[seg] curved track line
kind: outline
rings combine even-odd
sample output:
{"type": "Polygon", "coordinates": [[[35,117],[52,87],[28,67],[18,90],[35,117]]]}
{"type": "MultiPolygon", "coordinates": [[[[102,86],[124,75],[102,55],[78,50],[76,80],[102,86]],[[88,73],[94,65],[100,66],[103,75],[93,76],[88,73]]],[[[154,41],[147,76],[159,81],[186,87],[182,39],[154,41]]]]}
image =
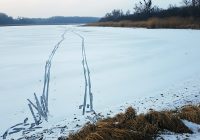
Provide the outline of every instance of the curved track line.
{"type": "MultiPolygon", "coordinates": [[[[49,111],[48,106],[48,102],[49,90],[50,78],[51,64],[54,56],[56,52],[60,46],[61,44],[65,39],[65,35],[67,31],[66,29],[63,34],[61,36],[61,40],[57,43],[49,56],[48,60],[46,61],[44,78],[43,92],[42,96],[40,96],[39,100],[35,93],[34,93],[36,104],[35,106],[30,100],[28,100],[30,104],[29,103],[29,107],[32,113],[32,114],[34,118],[34,113],[32,107],[33,106],[37,111],[40,117],[43,117],[47,122],[48,118],[48,113],[49,111]]],[[[40,123],[36,121],[35,123],[37,124],[40,123]]]]}
{"type": "Polygon", "coordinates": [[[6,131],[1,137],[4,139],[6,139],[8,135],[13,135],[11,134],[17,133],[22,131],[22,133],[27,132],[35,131],[37,129],[41,127],[37,127],[34,125],[39,125],[41,122],[41,118],[44,118],[47,122],[48,120],[48,111],[49,113],[48,105],[49,87],[50,81],[50,77],[51,63],[54,56],[61,44],[65,39],[65,35],[68,30],[65,27],[65,30],[63,34],[62,32],[61,39],[54,47],[54,48],[49,56],[48,60],[46,62],[45,67],[44,78],[44,82],[42,96],[40,96],[40,98],[37,97],[35,93],[34,92],[35,101],[35,105],[31,100],[27,99],[29,103],[28,105],[32,115],[35,122],[30,124],[28,122],[27,124],[28,118],[24,119],[24,122],[15,125],[6,130],[6,131]],[[26,129],[24,127],[31,125],[30,126],[30,128],[26,129]],[[35,110],[36,112],[33,111],[35,110]]]}
{"type": "Polygon", "coordinates": [[[81,104],[79,108],[81,108],[79,109],[83,108],[83,113],[82,111],[83,116],[86,112],[94,112],[93,105],[93,95],[91,90],[92,86],[91,83],[90,72],[87,60],[87,57],[85,49],[85,40],[83,36],[78,33],[74,31],[71,32],[73,33],[79,37],[80,39],[81,37],[82,43],[82,63],[84,75],[85,83],[85,87],[84,100],[82,106],[81,104]],[[90,101],[88,105],[87,103],[87,94],[89,94],[90,101]],[[86,111],[86,108],[90,108],[90,110],[88,111],[86,111]]]}

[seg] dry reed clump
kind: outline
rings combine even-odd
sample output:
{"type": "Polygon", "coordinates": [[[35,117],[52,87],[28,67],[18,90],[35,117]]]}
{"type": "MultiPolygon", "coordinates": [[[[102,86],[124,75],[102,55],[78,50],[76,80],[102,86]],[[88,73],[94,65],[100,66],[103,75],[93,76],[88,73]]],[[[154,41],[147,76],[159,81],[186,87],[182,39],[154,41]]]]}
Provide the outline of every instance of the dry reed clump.
{"type": "Polygon", "coordinates": [[[182,119],[188,120],[195,123],[200,124],[200,106],[186,106],[184,107],[180,110],[179,117],[182,119]]]}
{"type": "Polygon", "coordinates": [[[128,107],[126,110],[124,115],[125,119],[126,120],[130,120],[135,118],[137,114],[135,109],[131,108],[133,107],[128,107]]]}
{"type": "Polygon", "coordinates": [[[157,135],[159,131],[168,130],[172,132],[179,133],[192,133],[192,132],[181,120],[181,119],[185,119],[198,123],[200,122],[200,106],[186,106],[179,111],[180,110],[173,111],[163,111],[159,112],[155,111],[151,111],[146,114],[143,114],[137,115],[136,111],[131,107],[127,108],[125,112],[126,113],[122,113],[118,114],[112,118],[108,118],[100,120],[95,124],[88,124],[84,127],[78,132],[74,134],[70,134],[67,139],[68,140],[151,140],[157,135]]]}
{"type": "Polygon", "coordinates": [[[78,133],[73,134],[69,134],[68,138],[66,139],[69,140],[81,140],[86,137],[87,137],[88,134],[96,131],[96,126],[93,124],[89,124],[85,125],[78,133]]]}
{"type": "MultiPolygon", "coordinates": [[[[118,114],[112,118],[102,119],[104,120],[99,120],[95,125],[89,124],[87,125],[78,132],[79,133],[74,134],[70,134],[67,140],[144,140],[144,139],[148,140],[152,140],[152,138],[149,134],[147,131],[147,133],[143,133],[143,127],[140,127],[141,128],[140,130],[136,128],[134,130],[133,128],[129,126],[135,124],[131,122],[138,122],[134,120],[137,118],[136,113],[136,111],[131,107],[130,107],[126,109],[125,113],[122,113],[118,114]]],[[[138,123],[138,127],[139,129],[139,124],[138,123]]]]}
{"type": "Polygon", "coordinates": [[[149,136],[154,136],[156,133],[157,135],[157,133],[159,129],[153,124],[151,124],[148,122],[143,114],[140,115],[135,118],[135,119],[127,121],[126,123],[121,124],[123,127],[134,131],[141,132],[142,135],[144,136],[151,135],[149,136]]]}
{"type": "Polygon", "coordinates": [[[148,140],[152,140],[152,138],[145,137],[140,133],[133,131],[124,129],[112,128],[113,129],[109,128],[102,128],[104,129],[97,130],[97,132],[89,134],[86,138],[86,140],[144,140],[144,139],[148,140]]]}
{"type": "Polygon", "coordinates": [[[98,121],[97,123],[97,127],[100,128],[106,127],[108,128],[119,127],[119,124],[124,124],[129,120],[134,119],[136,117],[136,113],[135,109],[131,108],[133,107],[128,107],[125,112],[126,113],[120,113],[113,117],[114,118],[109,118],[102,120],[98,121]]]}
{"type": "Polygon", "coordinates": [[[164,129],[168,130],[172,132],[181,133],[192,133],[192,131],[180,120],[181,119],[177,117],[176,114],[171,114],[173,113],[166,111],[160,112],[154,111],[152,111],[148,113],[145,116],[146,120],[150,123],[156,125],[160,130],[164,130],[164,129]]]}

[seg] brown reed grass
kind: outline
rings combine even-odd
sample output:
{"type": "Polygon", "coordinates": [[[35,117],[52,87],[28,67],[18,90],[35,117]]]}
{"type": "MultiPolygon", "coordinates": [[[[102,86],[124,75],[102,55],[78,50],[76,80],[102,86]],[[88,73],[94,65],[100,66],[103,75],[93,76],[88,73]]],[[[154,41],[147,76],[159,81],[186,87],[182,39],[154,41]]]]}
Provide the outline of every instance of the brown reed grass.
{"type": "Polygon", "coordinates": [[[195,123],[200,124],[200,106],[194,106],[188,105],[190,106],[186,106],[182,108],[181,109],[179,115],[180,118],[183,119],[188,120],[195,123]]]}
{"type": "Polygon", "coordinates": [[[200,107],[198,106],[185,106],[179,110],[165,111],[151,111],[145,114],[143,114],[137,115],[136,110],[131,107],[127,108],[125,112],[124,113],[120,113],[115,116],[112,118],[108,118],[100,120],[95,124],[86,124],[81,130],[76,133],[72,134],[71,134],[64,140],[152,140],[157,136],[159,132],[166,130],[177,133],[193,133],[182,121],[181,119],[186,119],[193,122],[198,123],[200,123],[200,107]]]}
{"type": "Polygon", "coordinates": [[[187,28],[192,29],[200,29],[200,19],[196,19],[191,17],[184,18],[178,17],[170,17],[166,18],[149,18],[148,20],[144,21],[131,21],[127,20],[115,22],[100,22],[87,24],[86,26],[94,26],[111,27],[135,27],[152,28],[166,28],[183,29],[187,28]]]}

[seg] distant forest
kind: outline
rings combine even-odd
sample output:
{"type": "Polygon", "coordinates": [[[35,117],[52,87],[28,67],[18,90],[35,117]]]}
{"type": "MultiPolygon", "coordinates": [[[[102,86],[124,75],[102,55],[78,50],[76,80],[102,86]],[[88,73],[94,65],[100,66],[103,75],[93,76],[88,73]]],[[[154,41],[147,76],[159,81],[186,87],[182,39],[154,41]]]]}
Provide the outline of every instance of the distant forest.
{"type": "Polygon", "coordinates": [[[87,23],[96,22],[100,19],[99,18],[95,17],[66,17],[58,16],[47,18],[29,18],[19,17],[15,19],[14,18],[7,15],[3,13],[0,13],[0,24],[1,26],[6,25],[51,25],[60,24],[58,25],[67,24],[76,24],[87,23]]]}
{"type": "Polygon", "coordinates": [[[166,18],[171,17],[190,18],[194,18],[199,19],[200,17],[200,0],[182,0],[182,6],[178,7],[175,5],[169,5],[168,9],[162,9],[155,5],[153,5],[153,0],[141,0],[133,6],[133,11],[128,10],[128,11],[124,13],[122,10],[118,9],[113,10],[112,12],[108,13],[102,18],[101,17],[100,22],[117,21],[123,21],[127,20],[132,21],[143,21],[153,17],[154,18],[166,18]]]}

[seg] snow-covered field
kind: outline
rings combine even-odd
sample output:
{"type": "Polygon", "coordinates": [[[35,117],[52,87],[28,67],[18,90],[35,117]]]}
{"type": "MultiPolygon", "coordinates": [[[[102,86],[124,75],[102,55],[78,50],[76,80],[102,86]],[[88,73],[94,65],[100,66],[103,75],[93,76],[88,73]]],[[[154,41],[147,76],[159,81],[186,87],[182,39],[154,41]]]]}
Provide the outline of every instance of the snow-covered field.
{"type": "MultiPolygon", "coordinates": [[[[60,45],[52,61],[51,75],[49,97],[49,108],[50,114],[49,121],[42,124],[43,129],[37,129],[38,133],[43,132],[45,128],[51,128],[53,134],[49,132],[45,137],[51,139],[77,129],[88,120],[83,117],[79,106],[83,103],[85,83],[82,65],[81,43],[82,39],[71,31],[78,33],[84,37],[87,60],[90,70],[93,98],[94,111],[107,115],[112,115],[123,110],[127,106],[132,105],[137,109],[139,113],[148,111],[149,108],[160,110],[163,109],[170,109],[187,104],[195,104],[200,102],[200,46],[199,42],[200,34],[199,30],[146,29],[114,28],[92,27],[67,26],[27,26],[23,27],[1,27],[0,30],[0,137],[9,128],[16,124],[23,122],[26,117],[30,123],[34,122],[29,109],[27,99],[34,100],[34,93],[41,96],[43,86],[45,62],[48,58],[55,45],[61,40],[61,36],[66,29],[65,39],[60,45]],[[66,125],[65,129],[58,128],[66,125]]],[[[8,138],[22,137],[22,132],[8,136],[8,138]]]]}

